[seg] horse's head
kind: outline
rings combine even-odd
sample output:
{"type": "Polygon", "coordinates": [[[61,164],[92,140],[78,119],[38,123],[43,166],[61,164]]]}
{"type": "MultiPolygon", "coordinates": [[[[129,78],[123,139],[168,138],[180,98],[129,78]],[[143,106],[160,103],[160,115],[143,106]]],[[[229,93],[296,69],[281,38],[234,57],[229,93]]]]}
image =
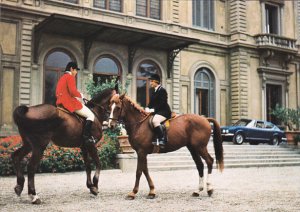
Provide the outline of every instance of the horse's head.
{"type": "Polygon", "coordinates": [[[124,112],[123,108],[124,106],[123,102],[124,100],[125,94],[119,95],[120,94],[116,94],[111,98],[110,103],[111,111],[109,119],[109,124],[107,125],[111,128],[115,128],[117,124],[117,121],[123,118],[124,116],[124,112]]]}
{"type": "Polygon", "coordinates": [[[108,88],[97,94],[89,101],[88,100],[87,106],[95,108],[94,112],[99,113],[97,114],[101,116],[99,117],[103,117],[103,120],[107,120],[110,113],[110,101],[112,98],[116,93],[116,91],[115,90],[111,88],[108,88]]]}

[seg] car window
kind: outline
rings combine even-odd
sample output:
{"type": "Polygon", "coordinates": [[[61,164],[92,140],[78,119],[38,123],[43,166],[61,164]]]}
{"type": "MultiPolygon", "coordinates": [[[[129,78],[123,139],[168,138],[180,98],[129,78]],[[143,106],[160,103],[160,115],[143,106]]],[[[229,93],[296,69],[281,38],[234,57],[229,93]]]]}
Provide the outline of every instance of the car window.
{"type": "Polygon", "coordinates": [[[252,120],[248,120],[242,119],[240,120],[239,120],[232,126],[247,126],[251,121],[252,120]]]}
{"type": "Polygon", "coordinates": [[[266,124],[266,128],[269,129],[273,128],[275,126],[271,123],[267,122],[266,124]]]}
{"type": "Polygon", "coordinates": [[[264,128],[264,123],[259,121],[257,121],[256,126],[258,128],[264,128]]]}

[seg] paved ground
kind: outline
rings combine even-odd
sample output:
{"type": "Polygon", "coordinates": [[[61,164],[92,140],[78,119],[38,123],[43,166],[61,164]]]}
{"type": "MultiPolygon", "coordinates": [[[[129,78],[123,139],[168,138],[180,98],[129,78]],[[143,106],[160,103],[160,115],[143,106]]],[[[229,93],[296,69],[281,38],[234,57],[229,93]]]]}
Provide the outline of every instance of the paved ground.
{"type": "Polygon", "coordinates": [[[38,174],[36,177],[36,185],[37,191],[42,201],[41,205],[32,205],[27,195],[27,186],[24,190],[20,198],[15,195],[13,189],[16,181],[15,177],[0,177],[0,211],[102,211],[128,211],[132,212],[137,211],[165,211],[237,211],[296,211],[300,211],[300,167],[279,167],[277,168],[255,168],[225,169],[223,173],[218,172],[214,170],[212,180],[215,190],[214,194],[209,198],[206,192],[201,193],[199,197],[191,197],[192,192],[196,189],[198,183],[197,170],[152,172],[151,175],[156,186],[157,195],[156,199],[150,200],[145,198],[148,193],[147,183],[143,176],[141,180],[140,192],[135,200],[125,200],[125,195],[132,189],[135,177],[135,173],[123,173],[119,170],[101,171],[100,188],[99,196],[93,197],[85,186],[85,172],[77,172],[61,174],[38,174]]]}

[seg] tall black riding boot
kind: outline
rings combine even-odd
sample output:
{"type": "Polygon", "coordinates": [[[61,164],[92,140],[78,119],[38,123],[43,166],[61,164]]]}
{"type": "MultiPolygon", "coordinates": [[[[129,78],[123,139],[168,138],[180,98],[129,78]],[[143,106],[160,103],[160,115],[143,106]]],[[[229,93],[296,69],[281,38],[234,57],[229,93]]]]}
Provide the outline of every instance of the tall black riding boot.
{"type": "Polygon", "coordinates": [[[96,143],[95,140],[91,134],[91,130],[93,122],[90,120],[86,120],[86,121],[83,131],[83,135],[84,143],[87,144],[94,144],[96,143]]]}
{"type": "Polygon", "coordinates": [[[164,129],[162,125],[160,125],[156,127],[155,126],[154,130],[157,136],[158,142],[159,140],[159,145],[162,146],[164,146],[166,143],[164,136],[164,129]]]}

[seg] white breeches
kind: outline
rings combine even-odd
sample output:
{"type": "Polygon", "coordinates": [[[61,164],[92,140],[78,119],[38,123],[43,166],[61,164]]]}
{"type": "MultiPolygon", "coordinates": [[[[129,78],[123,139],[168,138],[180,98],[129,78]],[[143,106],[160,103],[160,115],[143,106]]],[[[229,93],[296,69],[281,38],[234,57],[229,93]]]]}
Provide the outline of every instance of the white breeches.
{"type": "Polygon", "coordinates": [[[86,119],[92,121],[93,123],[95,118],[94,114],[87,106],[83,105],[83,108],[79,110],[76,110],[75,113],[77,113],[77,114],[82,116],[86,118],[86,119]]]}
{"type": "Polygon", "coordinates": [[[155,114],[153,118],[152,122],[154,126],[154,128],[160,125],[161,123],[162,122],[167,119],[165,117],[158,114],[155,114]]]}

